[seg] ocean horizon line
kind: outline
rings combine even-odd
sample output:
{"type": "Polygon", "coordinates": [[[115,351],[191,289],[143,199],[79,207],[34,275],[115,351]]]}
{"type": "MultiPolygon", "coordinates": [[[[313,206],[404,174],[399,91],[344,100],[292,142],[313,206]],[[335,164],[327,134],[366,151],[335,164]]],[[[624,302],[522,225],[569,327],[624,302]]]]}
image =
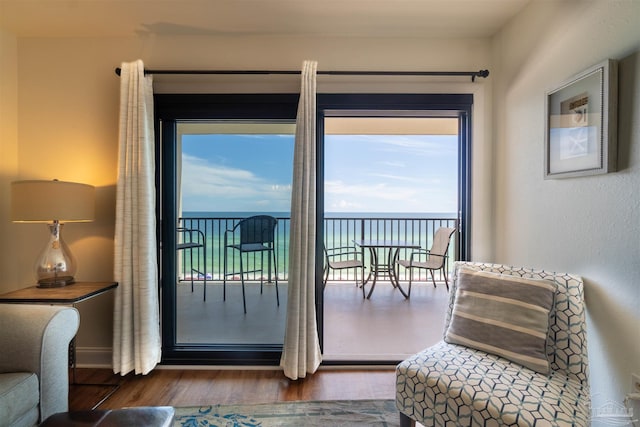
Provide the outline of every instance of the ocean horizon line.
{"type": "MultiPolygon", "coordinates": [[[[444,218],[451,219],[457,216],[455,212],[362,212],[325,212],[324,217],[343,218],[444,218]]],[[[286,211],[183,211],[182,217],[187,218],[242,218],[257,215],[269,215],[279,217],[290,217],[290,212],[286,211]]]]}

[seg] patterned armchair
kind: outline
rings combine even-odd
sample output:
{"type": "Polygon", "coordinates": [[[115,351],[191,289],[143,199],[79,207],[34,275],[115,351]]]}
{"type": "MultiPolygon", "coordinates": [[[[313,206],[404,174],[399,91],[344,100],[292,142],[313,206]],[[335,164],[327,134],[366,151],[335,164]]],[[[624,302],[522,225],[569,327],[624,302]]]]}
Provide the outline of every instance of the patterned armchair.
{"type": "Polygon", "coordinates": [[[401,362],[396,369],[396,406],[400,413],[401,427],[413,426],[416,420],[425,426],[461,426],[510,425],[517,426],[588,426],[590,422],[590,399],[585,319],[583,297],[583,284],[581,278],[571,275],[524,269],[495,264],[456,262],[449,307],[445,322],[445,339],[451,323],[460,271],[463,267],[482,272],[489,272],[529,279],[548,279],[556,284],[550,307],[547,339],[543,344],[549,364],[549,374],[541,373],[499,356],[473,348],[443,341],[401,362]]]}

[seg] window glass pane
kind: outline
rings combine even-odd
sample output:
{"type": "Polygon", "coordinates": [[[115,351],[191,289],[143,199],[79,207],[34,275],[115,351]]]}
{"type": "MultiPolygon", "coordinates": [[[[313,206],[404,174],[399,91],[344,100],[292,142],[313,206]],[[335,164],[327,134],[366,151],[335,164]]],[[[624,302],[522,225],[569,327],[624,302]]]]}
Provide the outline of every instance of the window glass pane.
{"type": "MultiPolygon", "coordinates": [[[[324,287],[324,360],[374,360],[378,361],[401,360],[438,341],[441,336],[441,323],[448,300],[442,271],[434,271],[438,289],[426,281],[431,279],[426,270],[416,272],[413,278],[416,282],[409,305],[403,293],[408,291],[407,271],[396,267],[396,259],[408,259],[416,249],[428,249],[438,227],[456,227],[458,207],[458,118],[396,117],[389,111],[390,117],[326,117],[324,143],[324,243],[333,266],[327,272],[327,281],[324,287]],[[347,268],[350,260],[360,260],[364,268],[347,268]],[[364,295],[371,298],[363,299],[362,283],[364,278],[364,295]]],[[[453,244],[449,252],[453,256],[453,244]]]]}
{"type": "MultiPolygon", "coordinates": [[[[213,121],[209,122],[178,122],[177,195],[179,227],[202,233],[206,248],[206,262],[199,257],[204,248],[196,248],[191,259],[191,250],[178,250],[177,257],[176,340],[178,344],[229,345],[263,344],[278,345],[283,343],[286,306],[286,283],[288,255],[288,235],[295,124],[269,121],[213,121]],[[240,252],[231,247],[240,237],[240,228],[233,229],[242,219],[266,214],[277,219],[274,238],[275,266],[270,251],[243,253],[241,267],[240,252]],[[243,299],[241,278],[245,279],[244,287],[246,294],[243,299]],[[275,287],[276,271],[279,280],[277,296],[275,287]],[[206,303],[203,304],[206,278],[206,303]]],[[[178,231],[178,245],[188,243],[190,237],[178,231]]]]}

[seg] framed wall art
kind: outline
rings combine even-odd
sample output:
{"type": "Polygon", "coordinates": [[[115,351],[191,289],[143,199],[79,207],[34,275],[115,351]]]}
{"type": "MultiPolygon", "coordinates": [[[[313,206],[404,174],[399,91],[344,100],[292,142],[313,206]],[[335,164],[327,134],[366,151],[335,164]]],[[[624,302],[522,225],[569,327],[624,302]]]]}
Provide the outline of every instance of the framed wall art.
{"type": "Polygon", "coordinates": [[[609,59],[590,68],[566,81],[546,94],[546,122],[544,179],[572,177],[610,173],[616,170],[617,156],[617,62],[609,59]]]}

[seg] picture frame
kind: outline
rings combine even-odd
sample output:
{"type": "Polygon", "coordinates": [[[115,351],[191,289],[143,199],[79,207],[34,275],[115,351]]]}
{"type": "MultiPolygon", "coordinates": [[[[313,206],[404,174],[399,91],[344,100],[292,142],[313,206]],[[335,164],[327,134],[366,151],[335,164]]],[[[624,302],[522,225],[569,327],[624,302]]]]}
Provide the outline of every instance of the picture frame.
{"type": "Polygon", "coordinates": [[[570,78],[546,94],[545,123],[545,144],[544,179],[564,178],[603,174],[615,171],[617,166],[617,94],[618,90],[617,65],[616,60],[608,59],[570,78]]]}

